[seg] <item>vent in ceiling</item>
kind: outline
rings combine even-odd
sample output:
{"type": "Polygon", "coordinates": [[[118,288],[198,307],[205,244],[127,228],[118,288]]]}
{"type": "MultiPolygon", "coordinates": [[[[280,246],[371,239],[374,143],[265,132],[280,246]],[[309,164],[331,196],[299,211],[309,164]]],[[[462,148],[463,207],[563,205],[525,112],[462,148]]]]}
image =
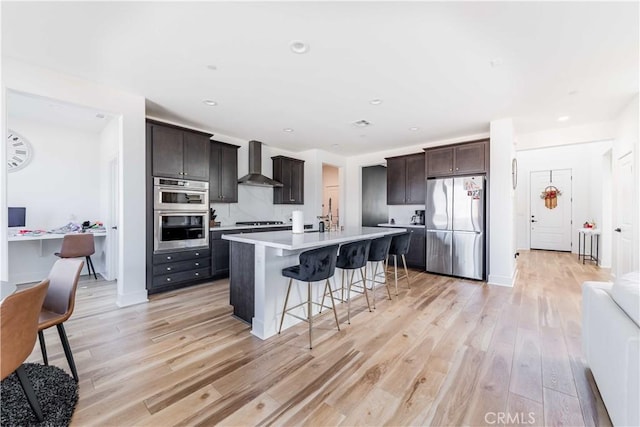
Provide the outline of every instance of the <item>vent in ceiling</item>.
{"type": "Polygon", "coordinates": [[[354,126],[362,128],[367,127],[371,125],[371,122],[370,122],[366,120],[362,119],[363,120],[359,120],[353,123],[354,126]]]}

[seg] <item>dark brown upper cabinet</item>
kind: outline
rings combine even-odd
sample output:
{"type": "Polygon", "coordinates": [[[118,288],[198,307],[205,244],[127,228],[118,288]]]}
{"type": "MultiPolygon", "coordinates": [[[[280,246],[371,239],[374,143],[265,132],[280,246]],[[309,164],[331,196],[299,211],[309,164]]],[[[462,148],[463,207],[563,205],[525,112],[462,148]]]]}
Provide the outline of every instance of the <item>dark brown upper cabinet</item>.
{"type": "Polygon", "coordinates": [[[284,187],[274,187],[273,200],[273,204],[304,204],[304,161],[283,156],[272,157],[273,165],[273,179],[282,183],[284,187]]]}
{"type": "Polygon", "coordinates": [[[210,139],[211,135],[153,121],[148,121],[148,127],[151,133],[152,161],[152,176],[208,181],[209,177],[209,161],[210,139]]]}
{"type": "Polygon", "coordinates": [[[414,204],[425,204],[425,165],[424,152],[410,155],[387,158],[387,204],[391,205],[414,204]]]}
{"type": "Polygon", "coordinates": [[[210,146],[209,177],[209,187],[210,201],[213,203],[234,203],[238,202],[238,177],[237,154],[239,146],[224,143],[215,141],[212,141],[210,146]]]}
{"type": "Polygon", "coordinates": [[[488,171],[489,144],[489,140],[483,140],[466,143],[429,149],[425,149],[426,159],[426,177],[432,177],[458,175],[477,173],[484,173],[488,171]]]}

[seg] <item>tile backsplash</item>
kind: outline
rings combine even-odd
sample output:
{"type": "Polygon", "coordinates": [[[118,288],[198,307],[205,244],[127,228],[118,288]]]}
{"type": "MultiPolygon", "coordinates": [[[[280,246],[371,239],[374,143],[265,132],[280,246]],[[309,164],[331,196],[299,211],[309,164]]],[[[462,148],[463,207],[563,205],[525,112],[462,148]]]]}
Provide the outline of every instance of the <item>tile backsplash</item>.
{"type": "Polygon", "coordinates": [[[393,218],[397,224],[410,224],[412,216],[415,215],[415,210],[424,210],[426,205],[388,205],[388,219],[389,221],[393,218]]]}
{"type": "Polygon", "coordinates": [[[211,203],[210,208],[215,209],[216,221],[220,221],[222,226],[234,225],[237,221],[256,221],[265,220],[282,221],[286,224],[289,223],[293,210],[300,210],[302,206],[294,205],[273,205],[273,189],[268,187],[262,187],[243,185],[238,185],[238,203],[211,203]]]}

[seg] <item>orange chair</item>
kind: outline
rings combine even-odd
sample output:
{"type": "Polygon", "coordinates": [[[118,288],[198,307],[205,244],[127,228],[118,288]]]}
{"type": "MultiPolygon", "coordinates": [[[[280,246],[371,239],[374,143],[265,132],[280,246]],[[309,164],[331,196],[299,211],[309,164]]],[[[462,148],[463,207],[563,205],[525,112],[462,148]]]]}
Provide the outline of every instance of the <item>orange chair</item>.
{"type": "Polygon", "coordinates": [[[54,265],[49,276],[50,285],[39,316],[38,335],[44,364],[48,365],[46,346],[43,330],[56,325],[66,357],[74,379],[78,382],[78,375],[73,357],[63,324],[72,315],[75,304],[75,296],[79,278],[84,262],[80,259],[75,258],[73,259],[59,259],[54,265]]]}
{"type": "Polygon", "coordinates": [[[76,258],[85,257],[89,275],[91,275],[91,270],[93,270],[94,277],[97,281],[97,275],[90,256],[95,253],[94,237],[92,233],[81,233],[77,234],[66,234],[63,239],[61,251],[54,254],[61,258],[76,258]]]}
{"type": "Polygon", "coordinates": [[[0,340],[2,344],[0,348],[0,371],[2,380],[15,371],[30,405],[39,421],[43,421],[43,414],[35,393],[23,367],[23,363],[33,350],[38,329],[38,318],[49,284],[49,280],[45,279],[38,285],[13,294],[5,298],[0,306],[0,340]]]}

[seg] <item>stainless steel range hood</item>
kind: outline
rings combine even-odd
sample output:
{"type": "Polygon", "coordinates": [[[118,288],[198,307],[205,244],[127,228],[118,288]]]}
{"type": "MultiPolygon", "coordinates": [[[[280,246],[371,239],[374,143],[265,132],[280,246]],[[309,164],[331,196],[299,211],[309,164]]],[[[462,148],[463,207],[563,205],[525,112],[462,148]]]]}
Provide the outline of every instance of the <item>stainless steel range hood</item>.
{"type": "Polygon", "coordinates": [[[263,175],[261,167],[262,155],[262,143],[258,141],[253,140],[249,142],[249,173],[238,180],[239,184],[267,187],[283,187],[283,184],[263,175]]]}

